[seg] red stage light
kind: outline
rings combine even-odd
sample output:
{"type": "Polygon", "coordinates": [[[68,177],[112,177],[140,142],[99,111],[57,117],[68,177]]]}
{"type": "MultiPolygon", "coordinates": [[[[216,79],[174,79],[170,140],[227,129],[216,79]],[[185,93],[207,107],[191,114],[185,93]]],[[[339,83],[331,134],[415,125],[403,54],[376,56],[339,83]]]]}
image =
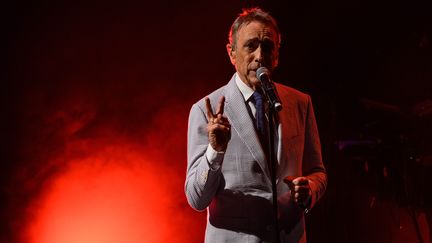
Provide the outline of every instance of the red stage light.
{"type": "Polygon", "coordinates": [[[54,178],[41,197],[31,208],[33,216],[25,233],[25,242],[36,243],[113,243],[171,242],[173,238],[178,242],[191,242],[193,236],[189,234],[187,228],[192,224],[197,224],[189,217],[185,217],[191,210],[178,210],[183,198],[179,198],[179,189],[183,187],[182,177],[177,175],[184,173],[175,172],[163,167],[156,157],[148,158],[137,148],[122,146],[108,146],[85,158],[69,161],[68,166],[64,171],[54,178]]]}

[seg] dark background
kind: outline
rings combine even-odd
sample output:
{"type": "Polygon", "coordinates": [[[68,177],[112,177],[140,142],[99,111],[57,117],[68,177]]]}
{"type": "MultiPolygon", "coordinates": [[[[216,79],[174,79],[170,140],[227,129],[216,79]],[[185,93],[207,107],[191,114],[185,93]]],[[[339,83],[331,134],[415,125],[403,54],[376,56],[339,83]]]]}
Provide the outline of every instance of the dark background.
{"type": "MultiPolygon", "coordinates": [[[[18,242],[20,233],[30,221],[26,210],[68,162],[64,155],[71,141],[93,138],[105,142],[121,136],[147,147],[164,149],[163,163],[160,168],[170,167],[178,171],[177,177],[182,180],[186,163],[186,140],[187,118],[190,106],[201,97],[226,83],[234,72],[225,50],[227,35],[231,23],[243,7],[261,6],[277,19],[282,33],[280,64],[274,75],[275,80],[310,94],[313,100],[323,147],[323,154],[329,174],[329,186],[326,195],[307,218],[309,242],[415,242],[418,238],[415,227],[417,221],[423,238],[428,236],[427,226],[431,224],[431,190],[427,187],[431,169],[432,67],[432,7],[427,1],[332,1],[228,1],[224,2],[184,1],[89,3],[48,1],[39,3],[13,2],[2,6],[2,55],[5,59],[1,74],[1,176],[2,208],[0,233],[2,242],[18,242]]],[[[202,240],[205,214],[199,214],[186,206],[186,199],[178,198],[179,209],[197,220],[191,227],[198,227],[197,242],[202,240]]],[[[184,185],[176,185],[175,190],[181,192],[184,185]]]]}

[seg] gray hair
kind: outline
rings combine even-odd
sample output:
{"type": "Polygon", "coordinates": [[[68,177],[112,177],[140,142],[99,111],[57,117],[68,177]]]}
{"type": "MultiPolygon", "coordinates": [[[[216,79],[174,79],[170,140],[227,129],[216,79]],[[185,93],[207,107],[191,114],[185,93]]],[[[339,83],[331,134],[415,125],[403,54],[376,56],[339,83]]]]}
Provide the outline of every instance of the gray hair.
{"type": "Polygon", "coordinates": [[[232,46],[232,50],[236,48],[237,40],[237,34],[239,30],[246,25],[254,21],[257,21],[270,26],[273,27],[277,34],[278,43],[276,43],[277,48],[280,46],[281,38],[280,31],[277,24],[275,19],[268,13],[257,7],[253,8],[243,9],[243,11],[235,20],[231,26],[228,37],[229,42],[232,46]]]}

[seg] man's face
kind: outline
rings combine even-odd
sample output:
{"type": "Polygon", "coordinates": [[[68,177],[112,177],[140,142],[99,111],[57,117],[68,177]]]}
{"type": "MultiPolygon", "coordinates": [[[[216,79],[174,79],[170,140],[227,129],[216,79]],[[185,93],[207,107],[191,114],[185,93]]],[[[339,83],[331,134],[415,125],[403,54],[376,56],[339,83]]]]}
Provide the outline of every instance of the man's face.
{"type": "Polygon", "coordinates": [[[260,82],[256,77],[256,71],[259,67],[264,66],[271,70],[272,70],[277,66],[278,60],[278,38],[276,30],[270,26],[257,21],[254,21],[240,28],[237,33],[237,42],[235,48],[231,44],[227,44],[227,50],[232,63],[235,67],[242,81],[255,90],[255,88],[260,86],[260,82]]]}

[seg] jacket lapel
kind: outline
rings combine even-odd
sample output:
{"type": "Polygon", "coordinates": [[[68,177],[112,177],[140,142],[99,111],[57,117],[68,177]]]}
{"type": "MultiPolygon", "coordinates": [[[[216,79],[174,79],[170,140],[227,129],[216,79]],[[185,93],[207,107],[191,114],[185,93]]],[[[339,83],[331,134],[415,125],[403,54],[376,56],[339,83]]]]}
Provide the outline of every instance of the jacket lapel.
{"type": "Polygon", "coordinates": [[[243,96],[237,86],[235,82],[235,77],[234,75],[227,85],[226,95],[225,114],[230,121],[233,130],[238,134],[240,138],[246,145],[252,155],[269,179],[270,175],[264,151],[260,143],[254,127],[253,121],[248,112],[243,96]]]}
{"type": "Polygon", "coordinates": [[[287,167],[290,162],[294,164],[297,162],[286,160],[289,158],[295,158],[297,153],[296,146],[291,146],[290,140],[295,137],[299,134],[299,130],[298,117],[296,110],[298,109],[298,104],[296,103],[296,99],[289,99],[286,97],[293,97],[293,94],[284,93],[286,92],[283,88],[279,88],[279,84],[275,83],[277,88],[280,96],[282,100],[283,109],[278,115],[279,120],[278,129],[278,143],[280,147],[277,151],[277,158],[280,163],[279,165],[280,167],[277,172],[278,178],[285,172],[287,167]]]}

